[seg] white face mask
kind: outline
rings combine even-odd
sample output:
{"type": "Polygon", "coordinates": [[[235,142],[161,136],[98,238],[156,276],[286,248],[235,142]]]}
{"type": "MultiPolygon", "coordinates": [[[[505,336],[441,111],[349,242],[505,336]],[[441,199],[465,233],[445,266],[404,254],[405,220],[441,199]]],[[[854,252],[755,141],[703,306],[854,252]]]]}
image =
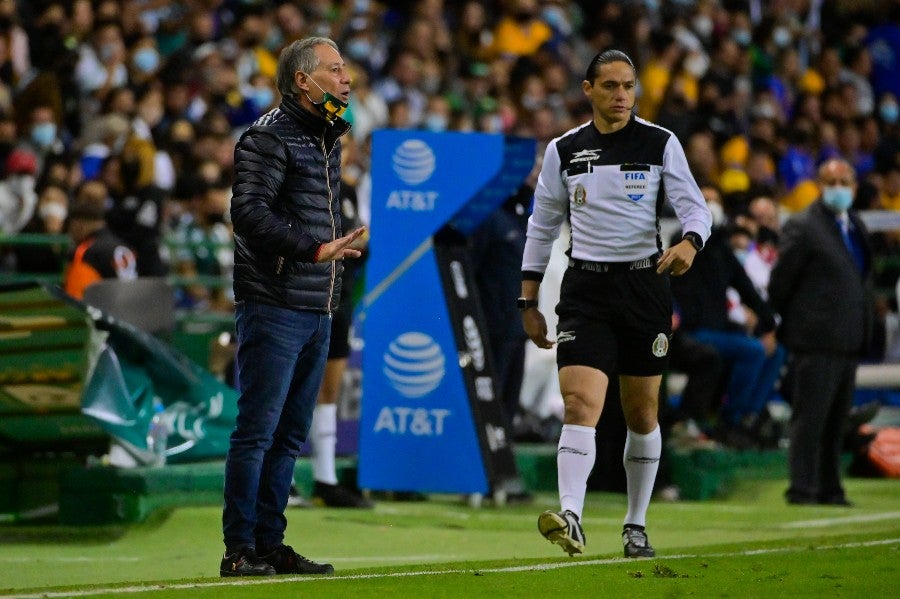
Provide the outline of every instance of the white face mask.
{"type": "Polygon", "coordinates": [[[714,26],[712,19],[708,16],[704,15],[696,15],[692,21],[692,25],[695,31],[700,37],[705,39],[709,38],[712,33],[714,26]]]}
{"type": "Polygon", "coordinates": [[[63,221],[67,216],[67,208],[62,204],[54,202],[40,204],[38,211],[39,217],[45,220],[54,218],[63,221]]]}
{"type": "Polygon", "coordinates": [[[696,52],[689,55],[684,62],[684,68],[690,75],[697,79],[701,79],[707,72],[709,65],[709,61],[705,55],[698,52],[696,52]]]}
{"type": "Polygon", "coordinates": [[[791,42],[793,37],[789,29],[785,27],[777,27],[773,30],[772,37],[773,42],[780,48],[787,47],[791,42]]]}
{"type": "Polygon", "coordinates": [[[725,220],[725,216],[723,207],[719,203],[715,202],[709,202],[707,205],[711,213],[712,217],[712,225],[717,226],[721,225],[725,220]]]}

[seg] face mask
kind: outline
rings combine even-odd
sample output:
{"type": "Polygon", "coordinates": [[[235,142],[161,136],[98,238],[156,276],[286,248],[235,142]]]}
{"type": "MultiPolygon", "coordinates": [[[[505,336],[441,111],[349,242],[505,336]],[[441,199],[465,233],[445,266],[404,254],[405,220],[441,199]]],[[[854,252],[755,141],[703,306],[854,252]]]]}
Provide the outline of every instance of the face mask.
{"type": "Polygon", "coordinates": [[[787,47],[791,43],[792,39],[792,34],[787,28],[783,27],[779,27],[774,29],[772,36],[773,42],[780,48],[787,47]]]}
{"type": "Polygon", "coordinates": [[[522,106],[527,110],[532,112],[537,110],[543,106],[545,102],[540,98],[527,94],[522,96],[521,101],[522,106]]]}
{"type": "Polygon", "coordinates": [[[48,148],[55,141],[57,132],[55,123],[39,123],[41,124],[34,125],[31,130],[31,140],[40,148],[48,148]]]}
{"type": "Polygon", "coordinates": [[[347,54],[352,58],[360,62],[368,61],[372,51],[371,43],[367,40],[362,38],[357,38],[348,41],[346,45],[347,54]]]}
{"type": "Polygon", "coordinates": [[[853,190],[851,187],[839,186],[827,186],[823,188],[823,194],[822,199],[825,205],[833,211],[837,213],[842,213],[847,211],[853,203],[853,190]]]}
{"type": "Polygon", "coordinates": [[[891,102],[885,102],[880,105],[879,110],[880,115],[884,123],[891,125],[897,122],[900,111],[898,104],[891,102]]]}
{"type": "Polygon", "coordinates": [[[274,93],[272,89],[267,87],[260,88],[252,88],[250,98],[257,110],[262,111],[266,110],[272,104],[274,97],[274,93]]]}
{"type": "Polygon", "coordinates": [[[150,73],[155,71],[159,65],[160,59],[158,52],[150,47],[138,50],[133,57],[133,64],[137,70],[143,73],[150,73]]]}
{"type": "Polygon", "coordinates": [[[115,43],[105,43],[100,48],[100,57],[101,61],[105,63],[110,61],[115,55],[119,46],[115,43]]]}
{"type": "Polygon", "coordinates": [[[693,28],[698,35],[703,38],[709,38],[713,30],[714,25],[711,18],[705,15],[697,15],[692,21],[693,28]]]}
{"type": "Polygon", "coordinates": [[[323,89],[313,80],[311,76],[307,75],[309,79],[323,94],[323,99],[318,103],[314,102],[307,93],[307,98],[314,104],[327,121],[332,121],[337,118],[342,116],[348,107],[348,103],[342,101],[323,89]]]}
{"type": "Polygon", "coordinates": [[[708,68],[708,61],[704,55],[699,53],[693,53],[685,59],[684,66],[685,70],[692,76],[697,79],[703,78],[708,68]]]}
{"type": "Polygon", "coordinates": [[[65,220],[67,213],[67,209],[64,205],[54,202],[41,204],[39,207],[38,212],[41,219],[45,220],[54,219],[61,221],[65,220]]]}
{"type": "Polygon", "coordinates": [[[571,29],[568,24],[568,20],[562,8],[555,6],[544,7],[541,14],[543,20],[555,30],[563,32],[570,31],[571,29]]]}
{"type": "Polygon", "coordinates": [[[712,225],[717,226],[721,225],[725,221],[724,209],[719,203],[715,202],[711,202],[707,204],[712,216],[712,225]]]}
{"type": "Polygon", "coordinates": [[[749,249],[734,249],[733,252],[738,261],[743,265],[746,263],[749,253],[749,249]]]}
{"type": "Polygon", "coordinates": [[[487,116],[483,122],[483,131],[487,133],[502,133],[503,122],[502,117],[498,114],[494,114],[487,116]]]}
{"type": "Polygon", "coordinates": [[[742,46],[749,46],[752,40],[751,34],[749,30],[743,29],[737,29],[732,32],[732,39],[738,44],[742,46]]]}
{"type": "Polygon", "coordinates": [[[424,126],[428,131],[437,132],[442,132],[446,130],[448,125],[448,119],[445,115],[433,113],[427,113],[424,119],[424,126]]]}

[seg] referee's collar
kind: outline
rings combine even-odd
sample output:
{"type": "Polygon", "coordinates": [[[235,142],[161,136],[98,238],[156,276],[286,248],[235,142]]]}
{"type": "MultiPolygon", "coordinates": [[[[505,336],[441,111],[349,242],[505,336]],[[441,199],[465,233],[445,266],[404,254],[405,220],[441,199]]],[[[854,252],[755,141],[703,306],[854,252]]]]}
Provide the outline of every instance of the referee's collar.
{"type": "Polygon", "coordinates": [[[613,139],[617,136],[625,135],[634,128],[636,121],[635,113],[630,113],[629,120],[626,125],[619,129],[610,133],[602,133],[597,127],[595,122],[591,122],[592,127],[596,134],[604,139],[613,139]]]}

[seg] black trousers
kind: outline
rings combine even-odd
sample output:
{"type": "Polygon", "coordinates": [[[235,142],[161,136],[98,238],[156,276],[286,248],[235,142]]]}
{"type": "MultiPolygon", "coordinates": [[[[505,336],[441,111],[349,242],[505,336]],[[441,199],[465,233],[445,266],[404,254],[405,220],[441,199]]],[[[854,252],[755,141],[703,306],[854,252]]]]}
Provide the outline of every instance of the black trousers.
{"type": "Polygon", "coordinates": [[[854,396],[855,376],[858,360],[852,356],[802,353],[794,353],[791,362],[792,412],[789,457],[790,486],[787,492],[788,499],[795,501],[828,503],[845,497],[841,482],[840,460],[849,412],[854,396]]]}

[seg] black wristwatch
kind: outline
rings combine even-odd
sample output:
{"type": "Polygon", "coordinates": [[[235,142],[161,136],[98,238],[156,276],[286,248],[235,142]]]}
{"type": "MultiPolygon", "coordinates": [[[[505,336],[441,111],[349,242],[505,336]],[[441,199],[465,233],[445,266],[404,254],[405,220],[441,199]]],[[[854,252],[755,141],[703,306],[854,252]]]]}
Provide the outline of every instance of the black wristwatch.
{"type": "Polygon", "coordinates": [[[700,252],[703,248],[703,241],[701,236],[697,232],[689,231],[683,234],[682,240],[688,240],[692,244],[696,251],[700,252]]]}
{"type": "Polygon", "coordinates": [[[526,310],[538,307],[538,299],[529,299],[521,297],[517,299],[517,306],[519,310],[526,310]]]}

